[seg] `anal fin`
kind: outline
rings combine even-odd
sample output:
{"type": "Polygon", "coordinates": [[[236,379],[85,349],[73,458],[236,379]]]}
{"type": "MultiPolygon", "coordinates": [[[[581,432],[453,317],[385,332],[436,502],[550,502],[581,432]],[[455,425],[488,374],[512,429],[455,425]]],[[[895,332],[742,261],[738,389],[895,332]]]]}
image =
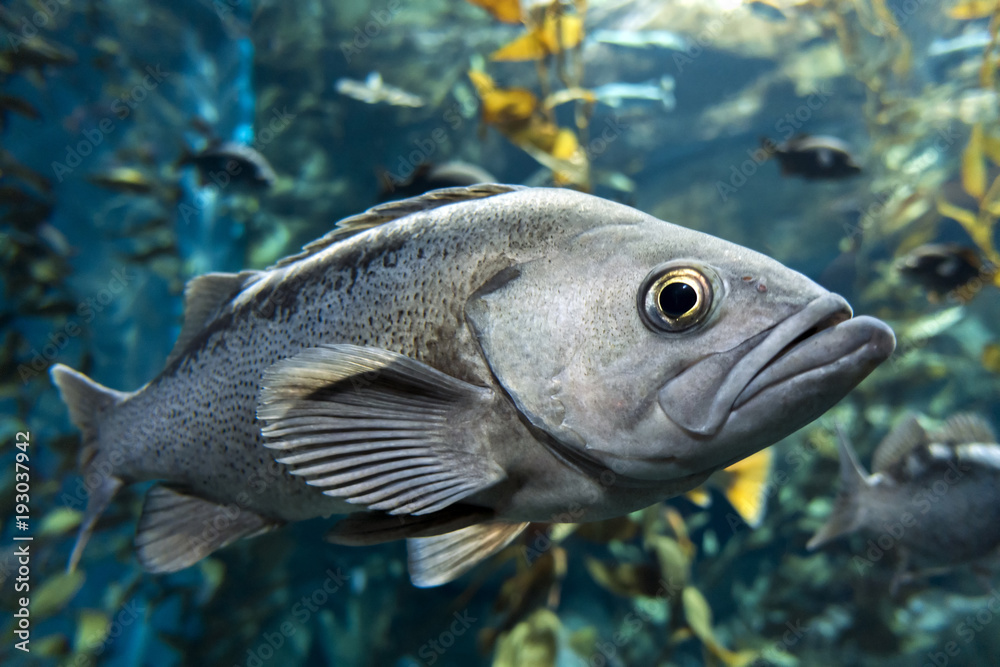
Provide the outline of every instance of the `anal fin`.
{"type": "Polygon", "coordinates": [[[135,541],[138,558],[146,570],[155,573],[167,573],[180,570],[196,563],[216,550],[242,538],[265,532],[279,526],[281,522],[266,518],[236,505],[224,506],[167,486],[155,485],[147,494],[135,541]]]}
{"type": "Polygon", "coordinates": [[[498,552],[510,543],[528,527],[529,523],[509,523],[493,522],[475,525],[438,536],[408,539],[408,566],[412,583],[418,587],[425,588],[445,584],[457,578],[482,561],[498,552]]]}

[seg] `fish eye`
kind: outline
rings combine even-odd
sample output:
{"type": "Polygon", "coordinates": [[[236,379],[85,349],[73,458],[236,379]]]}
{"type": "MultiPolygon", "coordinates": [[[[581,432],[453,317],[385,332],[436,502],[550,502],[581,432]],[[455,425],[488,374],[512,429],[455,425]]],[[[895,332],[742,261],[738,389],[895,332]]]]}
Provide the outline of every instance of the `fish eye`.
{"type": "Polygon", "coordinates": [[[713,293],[712,281],[705,271],[688,265],[679,265],[673,264],[659,267],[649,274],[643,282],[638,295],[639,311],[645,325],[652,330],[658,332],[679,333],[689,330],[705,321],[712,309],[713,293]]]}

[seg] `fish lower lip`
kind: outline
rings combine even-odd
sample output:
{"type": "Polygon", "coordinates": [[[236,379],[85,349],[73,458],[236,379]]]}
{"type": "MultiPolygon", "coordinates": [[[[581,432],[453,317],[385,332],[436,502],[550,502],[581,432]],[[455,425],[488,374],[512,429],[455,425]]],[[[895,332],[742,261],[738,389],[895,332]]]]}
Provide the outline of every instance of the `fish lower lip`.
{"type": "Polygon", "coordinates": [[[878,320],[864,316],[851,319],[835,314],[829,318],[809,329],[792,341],[768,362],[745,387],[733,405],[733,409],[737,409],[768,388],[804,374],[831,365],[856,353],[868,349],[873,357],[885,358],[890,354],[895,342],[889,329],[878,320]]]}

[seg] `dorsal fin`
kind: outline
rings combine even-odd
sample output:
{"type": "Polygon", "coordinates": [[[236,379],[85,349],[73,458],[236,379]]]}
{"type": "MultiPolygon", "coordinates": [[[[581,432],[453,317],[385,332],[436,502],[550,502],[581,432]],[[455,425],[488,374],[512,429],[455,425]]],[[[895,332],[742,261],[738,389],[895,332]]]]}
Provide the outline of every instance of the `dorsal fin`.
{"type": "Polygon", "coordinates": [[[873,473],[884,472],[896,463],[904,458],[914,449],[919,446],[928,444],[927,433],[920,424],[915,414],[909,413],[882,441],[877,448],[873,457],[873,473]]]}
{"type": "Polygon", "coordinates": [[[933,432],[933,439],[937,442],[957,444],[986,443],[997,443],[997,438],[990,424],[977,414],[971,413],[960,413],[949,418],[941,428],[933,432]]]}
{"type": "Polygon", "coordinates": [[[177,340],[167,359],[167,366],[182,354],[189,344],[236,294],[240,292],[249,279],[256,275],[257,271],[245,271],[240,273],[211,273],[196,277],[188,282],[185,289],[184,316],[184,323],[177,340]]]}
{"type": "Polygon", "coordinates": [[[360,214],[346,218],[338,222],[330,232],[303,247],[301,252],[280,260],[269,269],[281,268],[318,253],[339,242],[366,230],[404,217],[417,212],[425,211],[458,202],[485,198],[518,190],[523,188],[519,186],[487,183],[466,187],[446,188],[432,191],[412,198],[389,202],[375,206],[360,214]]]}

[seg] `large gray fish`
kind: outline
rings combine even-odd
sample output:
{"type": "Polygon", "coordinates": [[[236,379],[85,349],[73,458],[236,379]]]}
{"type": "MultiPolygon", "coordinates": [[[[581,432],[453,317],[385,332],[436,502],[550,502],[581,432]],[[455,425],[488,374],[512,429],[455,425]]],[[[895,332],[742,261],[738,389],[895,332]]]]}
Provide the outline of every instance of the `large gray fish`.
{"type": "Polygon", "coordinates": [[[204,275],[187,286],[185,324],[161,375],[131,395],[107,389],[62,365],[51,372],[83,436],[81,468],[93,487],[71,566],[75,564],[99,514],[123,484],[160,479],[147,495],[136,539],[139,560],[151,572],[182,569],[236,539],[311,517],[357,512],[334,527],[331,540],[355,545],[409,537],[411,579],[422,587],[449,581],[512,540],[532,521],[591,521],[622,515],[700,485],[710,474],[786,436],[827,410],[891,353],[895,337],[882,321],[853,315],[846,301],[770,258],[705,234],[672,225],[623,205],[567,190],[485,185],[445,190],[382,205],[340,223],[331,233],[265,271],[204,275]]]}
{"type": "Polygon", "coordinates": [[[939,430],[927,432],[914,415],[909,415],[878,445],[873,458],[873,474],[869,475],[860,464],[851,444],[841,435],[840,444],[841,491],[832,514],[826,523],[808,543],[809,549],[815,549],[837,537],[857,531],[873,536],[880,553],[897,546],[900,550],[900,574],[910,566],[941,568],[974,561],[992,554],[1000,547],[1000,446],[989,424],[977,415],[961,414],[950,418],[939,430]]]}

